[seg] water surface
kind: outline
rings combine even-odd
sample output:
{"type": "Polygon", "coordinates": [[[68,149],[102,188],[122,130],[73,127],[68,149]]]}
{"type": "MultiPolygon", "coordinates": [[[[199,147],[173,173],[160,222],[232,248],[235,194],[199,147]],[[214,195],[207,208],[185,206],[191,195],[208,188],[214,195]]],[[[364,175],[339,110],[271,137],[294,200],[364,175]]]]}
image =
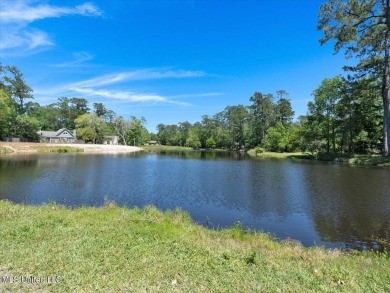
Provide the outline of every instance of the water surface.
{"type": "Polygon", "coordinates": [[[8,199],[14,202],[38,205],[52,201],[70,206],[90,205],[102,206],[105,197],[122,205],[142,207],[146,205],[154,205],[162,210],[180,208],[189,212],[194,220],[202,224],[214,227],[232,226],[239,221],[245,226],[259,230],[270,232],[280,238],[292,238],[300,241],[307,246],[315,244],[330,247],[338,247],[358,244],[364,248],[378,245],[370,240],[380,239],[390,240],[390,169],[353,167],[340,164],[271,159],[265,160],[250,159],[238,153],[171,152],[169,153],[139,153],[124,155],[61,154],[0,156],[0,199],[8,199]]]}

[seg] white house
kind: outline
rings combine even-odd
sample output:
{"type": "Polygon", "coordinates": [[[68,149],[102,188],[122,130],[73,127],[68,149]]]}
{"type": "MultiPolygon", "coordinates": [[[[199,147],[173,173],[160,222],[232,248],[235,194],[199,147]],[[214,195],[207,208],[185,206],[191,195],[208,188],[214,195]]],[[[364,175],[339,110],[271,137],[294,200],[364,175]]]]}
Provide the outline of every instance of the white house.
{"type": "Polygon", "coordinates": [[[120,144],[118,142],[118,136],[104,136],[103,139],[103,144],[108,145],[116,145],[120,144]]]}
{"type": "Polygon", "coordinates": [[[76,137],[76,130],[71,131],[66,128],[62,128],[57,131],[38,131],[38,133],[41,137],[41,142],[60,143],[73,143],[77,140],[76,137]]]}

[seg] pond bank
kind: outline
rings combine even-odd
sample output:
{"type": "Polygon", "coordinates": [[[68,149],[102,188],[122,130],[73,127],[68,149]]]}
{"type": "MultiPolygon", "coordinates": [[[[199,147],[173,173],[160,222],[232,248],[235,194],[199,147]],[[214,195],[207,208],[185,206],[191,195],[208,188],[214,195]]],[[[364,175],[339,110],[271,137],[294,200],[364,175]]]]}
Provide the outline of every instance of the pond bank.
{"type": "Polygon", "coordinates": [[[390,167],[390,157],[384,157],[380,155],[356,155],[348,156],[342,155],[328,156],[324,155],[317,157],[307,153],[298,152],[288,153],[264,152],[256,154],[256,149],[252,149],[248,151],[249,155],[253,157],[266,158],[294,159],[314,160],[321,161],[327,161],[348,163],[349,165],[364,166],[390,167]]]}
{"type": "Polygon", "coordinates": [[[104,208],[87,208],[69,209],[59,205],[51,204],[37,207],[13,204],[7,201],[0,201],[0,256],[2,260],[0,267],[2,275],[18,277],[51,277],[55,282],[6,283],[0,283],[1,290],[22,291],[140,291],[184,292],[197,290],[201,292],[220,292],[287,291],[302,292],[335,291],[356,292],[360,291],[385,292],[390,290],[390,276],[388,272],[390,258],[388,253],[379,254],[366,252],[348,255],[337,250],[327,250],[320,248],[305,248],[295,242],[279,243],[266,234],[243,231],[239,226],[218,231],[208,229],[192,223],[188,215],[180,210],[163,212],[151,207],[140,209],[122,208],[107,202],[104,208]]]}
{"type": "Polygon", "coordinates": [[[131,153],[143,150],[137,147],[120,145],[112,145],[90,144],[70,144],[48,143],[36,143],[14,142],[0,142],[0,153],[39,153],[62,152],[74,152],[115,154],[122,153],[131,153]]]}

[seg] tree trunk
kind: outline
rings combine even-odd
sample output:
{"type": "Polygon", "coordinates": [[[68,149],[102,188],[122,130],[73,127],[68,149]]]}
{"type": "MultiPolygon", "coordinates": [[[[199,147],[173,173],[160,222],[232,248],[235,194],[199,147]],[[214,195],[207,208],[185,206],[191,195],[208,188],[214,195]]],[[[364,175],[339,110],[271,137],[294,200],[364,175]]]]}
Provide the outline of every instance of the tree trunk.
{"type": "Polygon", "coordinates": [[[390,146],[390,78],[388,74],[384,82],[383,96],[384,112],[384,136],[383,147],[384,147],[383,151],[385,156],[390,156],[389,148],[390,146]]]}
{"type": "Polygon", "coordinates": [[[390,0],[386,0],[386,9],[385,13],[386,19],[387,30],[384,37],[384,62],[383,71],[382,90],[382,94],[384,109],[384,127],[383,148],[383,152],[385,156],[390,156],[390,149],[389,151],[390,145],[390,62],[389,49],[390,38],[389,34],[390,30],[390,0]]]}

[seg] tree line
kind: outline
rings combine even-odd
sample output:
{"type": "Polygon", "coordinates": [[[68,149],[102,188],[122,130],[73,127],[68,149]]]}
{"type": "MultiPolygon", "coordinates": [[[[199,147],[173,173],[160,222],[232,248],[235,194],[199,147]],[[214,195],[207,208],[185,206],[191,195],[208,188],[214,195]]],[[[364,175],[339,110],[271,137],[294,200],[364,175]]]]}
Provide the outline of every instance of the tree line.
{"type": "Polygon", "coordinates": [[[190,146],[197,148],[248,149],[259,147],[269,151],[282,152],[300,151],[305,152],[331,154],[374,153],[382,151],[383,119],[383,109],[381,101],[380,81],[372,77],[359,78],[335,76],[336,77],[324,79],[317,89],[313,91],[314,100],[309,102],[307,114],[301,116],[293,122],[294,112],[287,92],[283,90],[278,91],[275,95],[256,92],[249,98],[250,104],[246,106],[242,105],[230,106],[212,116],[204,115],[201,121],[192,124],[187,121],[172,125],[158,124],[156,137],[162,144],[190,146]]]}
{"type": "Polygon", "coordinates": [[[127,119],[117,115],[102,103],[93,103],[91,110],[87,99],[61,97],[54,103],[45,106],[33,101],[33,90],[26,83],[21,72],[14,66],[1,66],[0,71],[0,137],[18,137],[23,141],[39,139],[39,130],[50,130],[55,131],[61,128],[77,129],[77,138],[89,143],[101,143],[105,135],[117,135],[121,143],[127,145],[142,145],[153,139],[163,145],[186,146],[195,148],[238,150],[256,148],[279,152],[289,152],[296,151],[331,154],[346,154],[380,152],[383,133],[383,108],[381,104],[381,81],[373,76],[358,77],[340,76],[324,79],[313,93],[314,100],[308,103],[307,114],[299,117],[294,121],[294,114],[288,92],[281,89],[274,94],[267,94],[256,91],[249,99],[249,104],[228,106],[222,111],[211,116],[203,114],[201,121],[193,123],[185,121],[170,125],[158,124],[155,133],[149,133],[146,128],[146,119],[132,116],[127,119]]]}
{"type": "Polygon", "coordinates": [[[127,120],[106,109],[102,103],[95,103],[91,112],[86,99],[60,97],[57,103],[45,106],[26,101],[33,98],[31,88],[24,82],[22,73],[14,66],[0,66],[0,137],[17,136],[23,140],[34,137],[37,129],[53,129],[60,127],[77,128],[83,139],[88,142],[99,142],[103,134],[117,134],[123,143],[141,144],[149,139],[159,140],[162,144],[183,145],[194,147],[237,149],[259,147],[274,151],[291,151],[295,150],[317,152],[329,154],[381,152],[386,156],[390,156],[390,0],[329,0],[320,6],[318,29],[324,32],[321,44],[334,40],[335,54],[343,49],[347,58],[354,57],[358,60],[357,65],[343,68],[355,74],[347,77],[338,76],[326,79],[313,91],[314,100],[309,102],[307,114],[299,117],[297,121],[293,121],[294,114],[286,91],[281,90],[276,93],[278,98],[276,102],[273,95],[256,92],[249,99],[251,104],[231,106],[212,116],[204,115],[201,121],[193,124],[186,121],[171,125],[158,124],[157,134],[149,134],[145,128],[146,119],[133,117],[127,120]]]}
{"type": "Polygon", "coordinates": [[[111,110],[107,109],[103,103],[93,103],[92,110],[87,99],[74,97],[73,98],[63,97],[58,98],[57,102],[43,106],[36,102],[32,101],[33,97],[33,89],[26,83],[20,70],[14,66],[2,66],[0,63],[0,139],[4,139],[10,137],[16,137],[23,141],[39,141],[39,131],[56,131],[62,128],[66,128],[70,130],[77,129],[77,138],[88,143],[102,143],[104,136],[117,135],[120,137],[121,143],[126,144],[141,145],[150,140],[150,136],[145,127],[146,121],[143,117],[139,119],[133,116],[126,120],[122,117],[117,115],[111,110]]]}

